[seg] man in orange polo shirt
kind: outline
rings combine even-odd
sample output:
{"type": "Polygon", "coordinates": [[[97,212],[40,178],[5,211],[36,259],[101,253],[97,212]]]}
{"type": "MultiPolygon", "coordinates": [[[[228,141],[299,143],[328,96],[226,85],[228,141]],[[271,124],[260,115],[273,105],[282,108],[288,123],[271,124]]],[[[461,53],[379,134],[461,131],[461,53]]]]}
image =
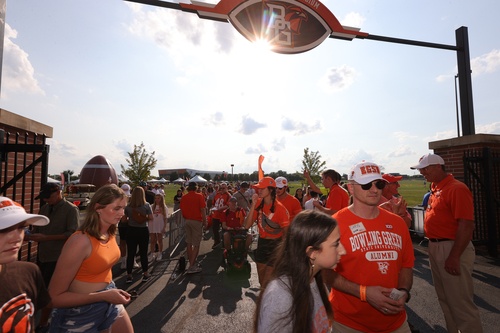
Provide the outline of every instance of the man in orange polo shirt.
{"type": "MultiPolygon", "coordinates": [[[[332,169],[328,169],[323,171],[321,175],[321,181],[325,188],[329,189],[328,196],[325,206],[323,207],[319,201],[314,201],[314,207],[324,213],[330,215],[332,215],[341,209],[347,207],[349,203],[349,195],[346,190],[339,186],[341,179],[341,175],[336,171],[332,169]]],[[[308,170],[304,170],[304,175],[312,191],[321,194],[322,193],[321,189],[317,186],[311,178],[308,170]]]]}
{"type": "Polygon", "coordinates": [[[475,257],[475,250],[472,241],[474,226],[474,208],[472,194],[468,187],[446,172],[443,158],[435,154],[428,154],[421,157],[418,164],[411,167],[411,169],[417,169],[431,183],[431,193],[425,214],[424,223],[424,231],[429,240],[429,256],[434,285],[445,319],[448,332],[470,332],[479,333],[483,331],[477,306],[473,302],[474,293],[473,289],[472,274],[475,257]]]}

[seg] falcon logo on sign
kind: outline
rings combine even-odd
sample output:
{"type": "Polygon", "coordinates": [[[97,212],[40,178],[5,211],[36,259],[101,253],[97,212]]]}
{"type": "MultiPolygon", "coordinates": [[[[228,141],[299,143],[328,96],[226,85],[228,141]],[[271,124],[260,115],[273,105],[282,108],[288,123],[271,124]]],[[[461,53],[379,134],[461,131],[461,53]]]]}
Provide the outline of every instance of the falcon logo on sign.
{"type": "Polygon", "coordinates": [[[197,12],[200,17],[224,21],[228,20],[244,37],[253,42],[267,42],[272,51],[280,53],[293,54],[307,51],[317,46],[330,35],[345,39],[352,39],[357,36],[365,37],[369,34],[361,32],[356,28],[342,26],[332,13],[321,2],[314,0],[275,0],[271,1],[261,0],[222,0],[215,5],[194,1],[190,4],[181,3],[179,4],[184,10],[197,12]]]}
{"type": "Polygon", "coordinates": [[[324,20],[308,7],[296,1],[274,1],[264,2],[257,0],[250,0],[241,4],[232,11],[229,16],[231,22],[240,33],[252,42],[259,41],[266,41],[275,52],[284,53],[297,53],[309,50],[317,46],[330,35],[331,30],[324,20]]]}

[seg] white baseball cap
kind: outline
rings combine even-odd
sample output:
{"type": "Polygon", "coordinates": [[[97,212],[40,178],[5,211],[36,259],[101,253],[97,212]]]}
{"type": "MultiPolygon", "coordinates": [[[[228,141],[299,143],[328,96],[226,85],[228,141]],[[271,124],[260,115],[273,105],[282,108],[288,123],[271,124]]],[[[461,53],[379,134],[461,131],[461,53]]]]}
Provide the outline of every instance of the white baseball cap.
{"type": "Polygon", "coordinates": [[[377,164],[370,162],[363,161],[353,166],[350,172],[348,179],[362,185],[370,183],[376,180],[384,180],[381,173],[380,168],[377,164]]]}
{"type": "Polygon", "coordinates": [[[288,183],[286,178],[281,176],[275,179],[276,185],[277,188],[281,188],[286,187],[288,183]]]}
{"type": "Polygon", "coordinates": [[[129,198],[131,195],[130,190],[131,192],[131,188],[130,185],[129,185],[125,183],[125,184],[122,185],[121,188],[125,193],[129,198]]]}
{"type": "Polygon", "coordinates": [[[436,154],[428,153],[430,154],[424,155],[419,159],[419,163],[416,165],[409,167],[412,169],[422,169],[427,167],[430,165],[443,165],[445,164],[443,158],[436,154]]]}
{"type": "Polygon", "coordinates": [[[0,230],[4,230],[17,224],[24,221],[28,224],[40,226],[44,226],[48,224],[49,220],[46,216],[34,214],[30,214],[26,213],[25,209],[18,203],[6,197],[0,196],[0,230]]]}

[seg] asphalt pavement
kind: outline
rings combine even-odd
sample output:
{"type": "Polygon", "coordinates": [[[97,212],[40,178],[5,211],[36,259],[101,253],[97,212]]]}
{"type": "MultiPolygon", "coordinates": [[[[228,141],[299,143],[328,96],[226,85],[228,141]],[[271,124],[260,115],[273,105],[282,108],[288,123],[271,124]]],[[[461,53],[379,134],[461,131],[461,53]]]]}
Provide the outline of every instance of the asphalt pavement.
{"type": "MultiPolygon", "coordinates": [[[[152,278],[147,282],[142,282],[140,269],[134,272],[134,284],[125,284],[125,272],[116,265],[113,270],[116,285],[134,294],[133,300],[125,307],[131,317],[136,333],[149,333],[166,332],[170,333],[193,332],[210,333],[214,332],[235,333],[252,332],[255,303],[259,293],[259,286],[255,264],[249,255],[252,270],[250,274],[227,275],[222,265],[222,248],[212,250],[213,240],[206,234],[200,248],[199,261],[202,267],[202,272],[197,274],[187,274],[178,270],[179,259],[181,255],[185,255],[185,244],[181,243],[172,256],[168,258],[173,248],[164,251],[164,259],[152,263],[150,269],[152,278]]],[[[421,239],[415,237],[414,246],[416,259],[414,270],[414,282],[412,290],[412,297],[407,310],[410,322],[423,333],[438,332],[446,332],[444,319],[433,286],[425,242],[420,243],[421,239]]],[[[479,307],[485,333],[500,333],[500,260],[477,255],[473,274],[475,293],[475,302],[479,307]]]]}

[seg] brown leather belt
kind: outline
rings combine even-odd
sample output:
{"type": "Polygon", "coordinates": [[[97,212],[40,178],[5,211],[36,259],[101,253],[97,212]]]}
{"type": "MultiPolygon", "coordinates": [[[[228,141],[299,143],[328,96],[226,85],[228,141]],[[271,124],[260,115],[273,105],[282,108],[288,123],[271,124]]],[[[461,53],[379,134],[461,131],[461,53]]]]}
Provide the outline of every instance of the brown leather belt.
{"type": "Polygon", "coordinates": [[[432,242],[437,242],[450,241],[454,241],[453,239],[441,238],[429,238],[429,241],[432,242]]]}

